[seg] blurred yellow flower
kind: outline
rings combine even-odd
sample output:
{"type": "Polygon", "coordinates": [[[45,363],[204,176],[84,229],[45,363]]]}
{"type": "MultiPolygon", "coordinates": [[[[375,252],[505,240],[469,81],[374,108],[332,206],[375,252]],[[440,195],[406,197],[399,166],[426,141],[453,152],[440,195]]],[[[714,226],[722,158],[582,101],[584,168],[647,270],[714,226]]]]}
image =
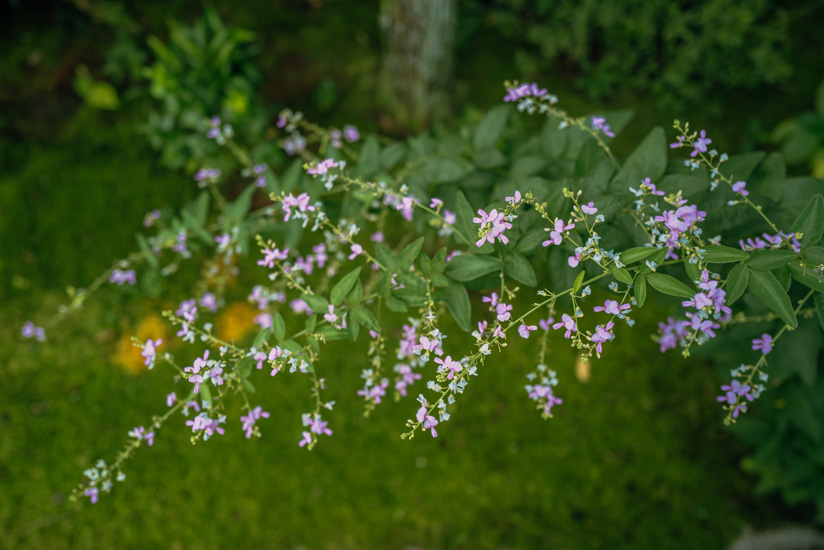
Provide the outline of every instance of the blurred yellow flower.
{"type": "Polygon", "coordinates": [[[235,342],[240,340],[255,328],[254,319],[259,312],[248,303],[240,302],[236,302],[227,305],[215,321],[215,336],[227,342],[235,342]]]}
{"type": "Polygon", "coordinates": [[[150,314],[140,321],[133,334],[125,333],[117,340],[116,351],[112,359],[117,364],[123,367],[131,374],[136,374],[148,369],[144,364],[145,359],[141,355],[141,349],[132,342],[133,335],[143,342],[149,339],[162,339],[165,345],[167,341],[168,324],[162,317],[156,314],[150,314]]]}

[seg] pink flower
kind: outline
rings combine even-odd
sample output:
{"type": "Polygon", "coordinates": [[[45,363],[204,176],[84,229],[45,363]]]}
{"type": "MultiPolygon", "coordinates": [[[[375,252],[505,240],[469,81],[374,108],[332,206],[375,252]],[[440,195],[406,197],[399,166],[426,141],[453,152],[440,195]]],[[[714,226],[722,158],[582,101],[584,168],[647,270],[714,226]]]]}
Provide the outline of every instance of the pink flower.
{"type": "Polygon", "coordinates": [[[331,303],[328,307],[328,313],[324,314],[324,319],[333,324],[337,321],[338,317],[334,312],[334,307],[331,303]]]}
{"type": "Polygon", "coordinates": [[[496,307],[497,319],[502,322],[507,321],[511,316],[510,312],[513,308],[513,306],[500,302],[496,307]]]}
{"type": "Polygon", "coordinates": [[[432,437],[437,437],[437,433],[435,427],[440,422],[433,416],[429,415],[427,411],[426,402],[424,402],[416,413],[416,417],[419,423],[423,423],[423,430],[430,429],[432,437]]]}
{"type": "Polygon", "coordinates": [[[570,338],[572,331],[577,331],[577,324],[574,318],[573,318],[567,314],[562,314],[562,321],[553,325],[553,329],[557,330],[563,327],[567,330],[564,335],[565,338],[570,338]]]}
{"type": "Polygon", "coordinates": [[[490,306],[494,308],[498,304],[499,300],[497,293],[493,292],[492,293],[490,297],[486,297],[486,296],[482,298],[482,302],[486,303],[490,303],[490,306]]]}
{"type": "Polygon", "coordinates": [[[591,201],[587,204],[581,206],[581,209],[585,214],[592,215],[596,214],[598,210],[594,205],[594,203],[595,202],[591,201]]]}
{"type": "Polygon", "coordinates": [[[538,327],[534,325],[529,326],[525,324],[521,324],[518,329],[519,334],[523,339],[528,339],[530,335],[530,331],[535,331],[538,327]]]}
{"type": "Polygon", "coordinates": [[[352,245],[351,246],[351,252],[352,252],[348,257],[349,260],[352,260],[362,254],[363,250],[362,246],[358,244],[354,244],[352,245]]]}
{"type": "Polygon", "coordinates": [[[749,195],[749,191],[745,189],[747,183],[743,181],[739,181],[732,185],[732,190],[737,193],[739,193],[743,196],[745,196],[749,195]]]}
{"type": "Polygon", "coordinates": [[[554,317],[550,317],[547,319],[543,319],[539,320],[538,325],[542,330],[547,331],[549,330],[551,325],[554,321],[554,317]]]}
{"type": "Polygon", "coordinates": [[[761,351],[765,355],[770,353],[773,347],[773,337],[769,334],[763,333],[760,339],[754,339],[752,342],[752,349],[757,351],[761,351]]]}
{"type": "Polygon", "coordinates": [[[560,245],[563,239],[563,234],[567,231],[575,227],[574,223],[565,224],[562,219],[556,219],[554,223],[554,228],[550,232],[550,239],[541,244],[545,247],[551,244],[560,245]]]}

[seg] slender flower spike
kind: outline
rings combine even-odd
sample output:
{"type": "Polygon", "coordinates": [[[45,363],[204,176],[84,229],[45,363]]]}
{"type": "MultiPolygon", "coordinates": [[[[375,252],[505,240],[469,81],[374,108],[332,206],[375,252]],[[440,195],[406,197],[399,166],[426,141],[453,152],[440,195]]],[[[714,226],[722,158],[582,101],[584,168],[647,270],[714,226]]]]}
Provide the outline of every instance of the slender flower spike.
{"type": "Polygon", "coordinates": [[[761,351],[765,355],[769,354],[773,348],[772,343],[773,339],[771,335],[764,333],[760,339],[754,339],[752,342],[752,349],[757,351],[761,351]]]}
{"type": "Polygon", "coordinates": [[[518,329],[519,334],[523,339],[528,339],[531,331],[535,331],[538,327],[534,325],[529,326],[525,324],[521,324],[518,329]]]}
{"type": "Polygon", "coordinates": [[[746,190],[746,182],[743,181],[739,181],[732,185],[732,190],[737,193],[741,194],[743,196],[748,196],[750,191],[746,190]]]}

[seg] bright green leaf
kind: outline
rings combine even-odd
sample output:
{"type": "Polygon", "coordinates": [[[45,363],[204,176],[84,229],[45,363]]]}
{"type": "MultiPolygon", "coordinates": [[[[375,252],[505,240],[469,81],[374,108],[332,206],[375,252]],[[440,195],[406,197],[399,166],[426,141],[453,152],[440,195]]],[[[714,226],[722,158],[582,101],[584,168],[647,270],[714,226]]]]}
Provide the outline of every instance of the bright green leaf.
{"type": "Polygon", "coordinates": [[[653,288],[662,293],[672,296],[688,298],[692,298],[696,293],[686,285],[674,277],[660,273],[654,272],[647,275],[648,282],[653,288]]]}
{"type": "Polygon", "coordinates": [[[798,324],[789,296],[772,273],[768,271],[751,271],[750,274],[748,288],[772,311],[783,321],[792,328],[796,328],[798,324]]]}

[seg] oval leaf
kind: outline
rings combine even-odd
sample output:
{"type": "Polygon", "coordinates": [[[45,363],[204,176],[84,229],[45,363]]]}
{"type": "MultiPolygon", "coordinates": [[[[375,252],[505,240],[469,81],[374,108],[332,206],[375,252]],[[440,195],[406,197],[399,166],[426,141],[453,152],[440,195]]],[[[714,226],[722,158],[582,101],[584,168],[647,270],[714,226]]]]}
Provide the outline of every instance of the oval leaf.
{"type": "Polygon", "coordinates": [[[623,265],[628,265],[647,258],[658,250],[654,247],[634,247],[626,250],[620,253],[620,260],[623,265]]]}
{"type": "Polygon", "coordinates": [[[821,239],[824,232],[824,197],[820,194],[816,194],[807,205],[792,225],[792,231],[804,233],[800,240],[804,248],[818,243],[821,239]]]}
{"type": "Polygon", "coordinates": [[[469,333],[471,325],[471,306],[468,293],[465,287],[461,284],[451,280],[446,290],[447,295],[446,304],[450,312],[460,327],[460,328],[469,333]]]}
{"type": "Polygon", "coordinates": [[[692,298],[696,293],[686,285],[677,279],[671,276],[655,272],[647,274],[647,278],[651,286],[661,293],[677,297],[692,298]]]}
{"type": "Polygon", "coordinates": [[[726,290],[727,294],[726,299],[726,304],[730,305],[739,299],[743,294],[747,287],[749,280],[749,270],[743,263],[739,263],[729,273],[726,283],[726,290]]]}
{"type": "Polygon", "coordinates": [[[480,256],[468,254],[462,254],[452,259],[447,265],[447,272],[452,279],[461,282],[469,281],[484,275],[500,270],[502,266],[501,262],[497,257],[487,256],[480,256]]]}
{"type": "Polygon", "coordinates": [[[707,245],[705,248],[706,251],[703,257],[704,261],[711,263],[732,263],[747,260],[750,256],[748,253],[738,249],[720,245],[707,245]]]}
{"type": "Polygon", "coordinates": [[[625,269],[616,267],[614,264],[610,268],[610,272],[617,280],[626,284],[631,285],[633,281],[631,274],[625,269]]]}
{"type": "Polygon", "coordinates": [[[635,291],[635,298],[637,307],[642,307],[645,301],[646,297],[646,276],[640,273],[636,278],[634,287],[635,291]]]}
{"type": "Polygon", "coordinates": [[[516,252],[504,254],[504,273],[508,276],[530,287],[537,287],[537,278],[534,269],[528,260],[523,254],[516,252]]]}
{"type": "Polygon", "coordinates": [[[751,271],[750,274],[748,288],[772,311],[783,321],[792,328],[796,328],[798,324],[789,296],[772,273],[768,271],[751,271]]]}
{"type": "Polygon", "coordinates": [[[754,252],[746,262],[747,265],[751,270],[764,271],[780,268],[787,265],[798,256],[793,250],[760,250],[754,252]]]}
{"type": "Polygon", "coordinates": [[[358,279],[361,271],[361,267],[360,266],[342,278],[332,289],[330,294],[330,298],[332,305],[337,306],[343,303],[343,301],[347,294],[351,291],[358,279]]]}

